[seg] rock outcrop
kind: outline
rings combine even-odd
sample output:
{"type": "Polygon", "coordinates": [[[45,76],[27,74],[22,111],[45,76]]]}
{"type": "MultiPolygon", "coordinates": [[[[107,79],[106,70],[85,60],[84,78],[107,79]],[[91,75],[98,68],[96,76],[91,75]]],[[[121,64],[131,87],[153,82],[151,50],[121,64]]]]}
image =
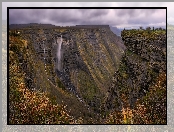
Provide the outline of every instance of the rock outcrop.
{"type": "MultiPolygon", "coordinates": [[[[48,79],[54,86],[63,87],[64,90],[68,91],[78,98],[80,102],[82,102],[85,104],[97,113],[100,112],[100,107],[104,99],[105,95],[109,88],[114,71],[118,70],[119,63],[121,58],[124,53],[125,47],[121,38],[115,35],[110,29],[108,25],[94,26],[87,26],[61,27],[56,27],[48,28],[36,25],[38,26],[35,28],[29,27],[18,29],[22,38],[30,42],[36,55],[35,59],[36,59],[44,64],[45,74],[48,76],[43,76],[48,79]],[[58,58],[58,48],[60,53],[61,58],[58,58]],[[57,76],[61,82],[57,81],[57,76]],[[59,45],[61,40],[61,46],[59,45]],[[60,65],[60,68],[57,67],[60,65]]],[[[29,71],[28,74],[32,78],[36,77],[36,83],[30,79],[25,81],[30,82],[28,86],[30,88],[40,89],[38,82],[39,82],[39,76],[36,75],[29,71]]],[[[48,89],[42,89],[45,90],[50,90],[48,89]]]]}
{"type": "Polygon", "coordinates": [[[112,80],[112,83],[108,92],[108,95],[106,101],[106,109],[115,109],[120,110],[124,107],[129,105],[129,107],[133,108],[136,101],[142,97],[148,92],[150,87],[153,85],[156,78],[162,72],[166,72],[166,32],[164,31],[151,31],[127,30],[123,30],[122,33],[122,39],[127,49],[125,52],[124,56],[122,58],[119,68],[120,69],[116,71],[112,80]]]}
{"type": "MultiPolygon", "coordinates": [[[[59,27],[51,25],[33,24],[28,25],[22,25],[22,29],[18,24],[16,29],[14,24],[13,30],[10,30],[10,39],[9,48],[11,52],[9,63],[13,63],[14,59],[16,61],[17,67],[21,69],[26,87],[33,91],[49,92],[51,96],[56,97],[56,103],[65,105],[69,111],[70,114],[76,118],[83,117],[83,123],[89,123],[92,119],[92,123],[103,123],[110,112],[115,111],[120,112],[125,108],[133,109],[137,101],[146,96],[151,88],[152,87],[159,88],[155,85],[159,81],[164,80],[160,88],[165,91],[166,86],[162,87],[165,83],[165,79],[160,79],[165,77],[166,69],[166,30],[123,30],[120,37],[114,34],[110,29],[108,25],[81,25],[69,27],[59,27]]],[[[164,93],[161,94],[164,95],[160,97],[164,102],[162,110],[165,111],[165,102],[164,93]]],[[[156,99],[162,90],[158,89],[159,94],[154,94],[156,99]]],[[[122,117],[118,117],[119,120],[122,117]]]]}

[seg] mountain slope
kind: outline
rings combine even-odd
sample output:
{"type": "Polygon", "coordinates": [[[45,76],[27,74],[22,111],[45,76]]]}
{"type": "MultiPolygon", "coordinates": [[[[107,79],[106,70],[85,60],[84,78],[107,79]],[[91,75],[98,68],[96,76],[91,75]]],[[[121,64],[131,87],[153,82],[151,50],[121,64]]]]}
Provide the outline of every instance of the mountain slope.
{"type": "Polygon", "coordinates": [[[118,36],[121,36],[121,31],[123,30],[116,28],[118,27],[114,27],[110,26],[111,31],[118,36]]]}
{"type": "Polygon", "coordinates": [[[118,69],[120,59],[124,52],[125,47],[122,41],[114,34],[110,31],[109,26],[93,27],[61,27],[47,28],[41,25],[34,28],[31,26],[23,27],[23,24],[19,29],[20,25],[18,25],[18,30],[11,29],[10,35],[15,35],[21,39],[26,50],[26,53],[19,51],[24,51],[20,48],[18,49],[17,56],[20,66],[25,72],[25,78],[26,86],[31,90],[40,90],[44,92],[48,92],[55,96],[56,96],[57,103],[61,104],[62,101],[66,104],[68,109],[71,110],[71,115],[77,117],[81,117],[85,115],[88,117],[93,116],[90,114],[94,114],[97,116],[100,111],[101,105],[104,100],[105,94],[109,87],[114,71],[118,69]],[[77,110],[82,112],[78,113],[76,112],[77,110]]]}
{"type": "MultiPolygon", "coordinates": [[[[157,90],[155,85],[161,78],[161,76],[165,76],[166,70],[166,63],[165,30],[157,30],[153,31],[145,30],[126,30],[122,31],[122,39],[113,33],[110,29],[108,25],[92,26],[87,25],[70,27],[50,27],[40,24],[32,24],[28,26],[18,25],[17,29],[11,29],[9,32],[9,48],[11,57],[10,62],[11,65],[14,60],[23,75],[22,78],[26,88],[33,92],[45,92],[55,97],[55,100],[58,105],[65,105],[67,109],[67,113],[73,117],[75,121],[82,119],[84,120],[80,123],[86,123],[101,124],[110,122],[111,123],[130,123],[122,112],[126,109],[138,111],[137,109],[140,104],[146,101],[142,100],[154,89],[157,90]],[[114,112],[117,111],[116,116],[117,120],[112,120],[114,112]]],[[[162,88],[162,84],[157,94],[155,94],[156,98],[161,93],[161,99],[166,103],[164,92],[166,87],[162,88]]],[[[163,110],[163,115],[165,115],[164,105],[161,109],[163,110]]],[[[13,88],[12,83],[9,89],[13,88]]],[[[134,122],[138,123],[136,119],[134,122]]]]}
{"type": "Polygon", "coordinates": [[[166,122],[166,63],[166,30],[147,31],[129,30],[123,30],[122,33],[122,38],[127,48],[123,57],[122,58],[119,68],[115,73],[112,79],[112,84],[108,92],[108,96],[105,105],[105,109],[113,109],[119,111],[127,109],[132,112],[135,110],[136,111],[132,114],[136,117],[134,118],[131,117],[134,123],[139,124],[151,124],[149,123],[165,124],[166,122]],[[137,121],[136,113],[140,109],[147,109],[147,111],[137,116],[142,116],[142,121],[137,121]],[[145,108],[137,108],[142,105],[145,108]],[[148,119],[143,119],[148,116],[148,119]],[[154,116],[158,118],[153,119],[154,116]],[[157,112],[159,109],[160,113],[157,112]]]}

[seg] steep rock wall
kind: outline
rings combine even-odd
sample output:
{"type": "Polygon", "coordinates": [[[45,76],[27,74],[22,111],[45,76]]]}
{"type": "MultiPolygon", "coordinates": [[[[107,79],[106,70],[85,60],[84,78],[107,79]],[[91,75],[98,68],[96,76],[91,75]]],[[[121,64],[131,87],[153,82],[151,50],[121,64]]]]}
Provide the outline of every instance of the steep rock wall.
{"type": "Polygon", "coordinates": [[[112,79],[112,83],[109,90],[107,94],[106,103],[105,109],[115,109],[120,110],[125,107],[129,107],[133,108],[136,101],[142,97],[148,92],[150,87],[154,85],[154,80],[155,82],[156,77],[158,77],[160,73],[165,72],[166,72],[166,32],[164,31],[153,31],[129,30],[125,30],[123,31],[122,32],[122,38],[127,48],[123,57],[122,58],[119,68],[115,73],[112,79]]]}
{"type": "MultiPolygon", "coordinates": [[[[36,53],[36,59],[41,60],[43,63],[45,68],[45,72],[49,81],[55,86],[62,87],[77,97],[79,101],[84,102],[88,107],[88,105],[97,112],[98,111],[99,113],[101,104],[103,102],[105,95],[109,88],[109,84],[111,83],[111,79],[115,72],[118,68],[121,58],[124,53],[125,47],[121,39],[114,34],[114,33],[110,31],[109,27],[105,26],[99,27],[67,27],[43,28],[34,29],[30,28],[22,29],[21,31],[22,37],[30,42],[33,46],[36,53]],[[58,48],[61,37],[62,37],[61,50],[61,59],[57,57],[58,48]],[[62,63],[58,65],[60,65],[61,69],[57,69],[58,63],[62,63]],[[61,82],[61,83],[57,80],[57,76],[61,82]]],[[[31,86],[37,88],[35,84],[31,82],[31,86]]],[[[37,75],[31,75],[31,77],[37,75]]]]}

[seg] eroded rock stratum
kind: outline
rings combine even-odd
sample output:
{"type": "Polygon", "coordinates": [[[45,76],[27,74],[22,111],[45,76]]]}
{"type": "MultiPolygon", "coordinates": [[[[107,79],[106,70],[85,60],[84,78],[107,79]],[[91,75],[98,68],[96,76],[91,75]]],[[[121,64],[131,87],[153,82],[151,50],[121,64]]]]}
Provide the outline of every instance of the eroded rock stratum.
{"type": "MultiPolygon", "coordinates": [[[[27,87],[31,90],[50,92],[56,99],[57,103],[62,104],[60,103],[66,104],[72,116],[79,117],[83,117],[88,119],[86,121],[93,117],[101,122],[101,117],[107,116],[107,113],[113,110],[121,111],[124,108],[129,107],[134,110],[136,101],[145,96],[155,84],[157,79],[161,73],[166,73],[166,36],[165,31],[153,31],[131,30],[123,30],[120,37],[114,34],[107,25],[89,26],[82,25],[71,27],[60,27],[44,25],[34,25],[27,27],[17,28],[17,33],[24,42],[25,53],[21,51],[17,55],[19,59],[19,63],[21,67],[26,74],[25,80],[27,87]]],[[[11,33],[15,32],[11,30],[11,33]]]]}

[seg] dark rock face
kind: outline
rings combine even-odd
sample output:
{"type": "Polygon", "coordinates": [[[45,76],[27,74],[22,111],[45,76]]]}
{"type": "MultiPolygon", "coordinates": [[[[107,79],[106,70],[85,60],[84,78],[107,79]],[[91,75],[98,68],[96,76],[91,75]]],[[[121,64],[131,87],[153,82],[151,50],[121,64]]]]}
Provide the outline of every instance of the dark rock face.
{"type": "Polygon", "coordinates": [[[166,72],[166,35],[164,34],[154,35],[154,39],[150,39],[150,37],[141,35],[142,34],[134,35],[133,32],[130,36],[129,31],[123,31],[122,34],[122,38],[127,48],[125,52],[125,54],[122,58],[120,65],[119,70],[115,72],[114,76],[112,80],[112,83],[108,92],[108,96],[106,102],[110,102],[111,103],[106,103],[106,109],[116,109],[121,111],[122,107],[126,106],[125,101],[121,100],[123,94],[127,96],[125,99],[130,106],[132,108],[133,108],[136,101],[138,99],[144,96],[148,91],[150,86],[153,85],[153,82],[160,72],[166,72]]]}
{"type": "Polygon", "coordinates": [[[45,69],[46,78],[53,84],[57,87],[56,76],[62,82],[66,90],[73,94],[81,101],[83,101],[92,108],[95,112],[99,112],[101,104],[108,88],[115,70],[117,70],[122,56],[124,52],[125,47],[120,37],[118,37],[113,33],[110,30],[109,26],[86,26],[68,27],[62,28],[58,27],[52,28],[21,29],[20,30],[22,37],[30,42],[33,46],[36,53],[36,58],[44,63],[45,69]],[[57,57],[58,47],[62,38],[60,53],[61,59],[57,57]],[[60,62],[60,69],[57,68],[60,62]]]}
{"type": "Polygon", "coordinates": [[[71,102],[70,109],[74,108],[74,112],[78,106],[77,103],[74,104],[70,101],[79,102],[83,108],[83,112],[95,113],[97,116],[113,109],[120,111],[125,106],[129,105],[133,108],[136,101],[148,93],[150,87],[153,85],[154,81],[160,72],[166,72],[166,38],[165,34],[161,34],[145,35],[138,32],[134,33],[130,33],[130,31],[122,31],[122,38],[115,35],[107,25],[98,26],[92,25],[94,26],[60,27],[48,28],[40,26],[37,28],[23,28],[19,29],[21,37],[29,43],[27,50],[31,50],[28,55],[31,63],[24,62],[22,52],[18,54],[19,62],[26,75],[25,80],[27,87],[31,89],[35,88],[38,89],[42,88],[42,91],[51,91],[53,95],[58,94],[60,99],[56,101],[60,102],[63,101],[71,102]],[[37,64],[32,64],[32,59],[41,64],[36,67],[37,64]],[[63,95],[67,93],[72,96],[67,97],[63,95]],[[35,68],[35,72],[33,75],[32,68],[35,68]],[[40,81],[41,77],[44,81],[40,81]],[[46,89],[48,85],[49,89],[46,89]]]}

